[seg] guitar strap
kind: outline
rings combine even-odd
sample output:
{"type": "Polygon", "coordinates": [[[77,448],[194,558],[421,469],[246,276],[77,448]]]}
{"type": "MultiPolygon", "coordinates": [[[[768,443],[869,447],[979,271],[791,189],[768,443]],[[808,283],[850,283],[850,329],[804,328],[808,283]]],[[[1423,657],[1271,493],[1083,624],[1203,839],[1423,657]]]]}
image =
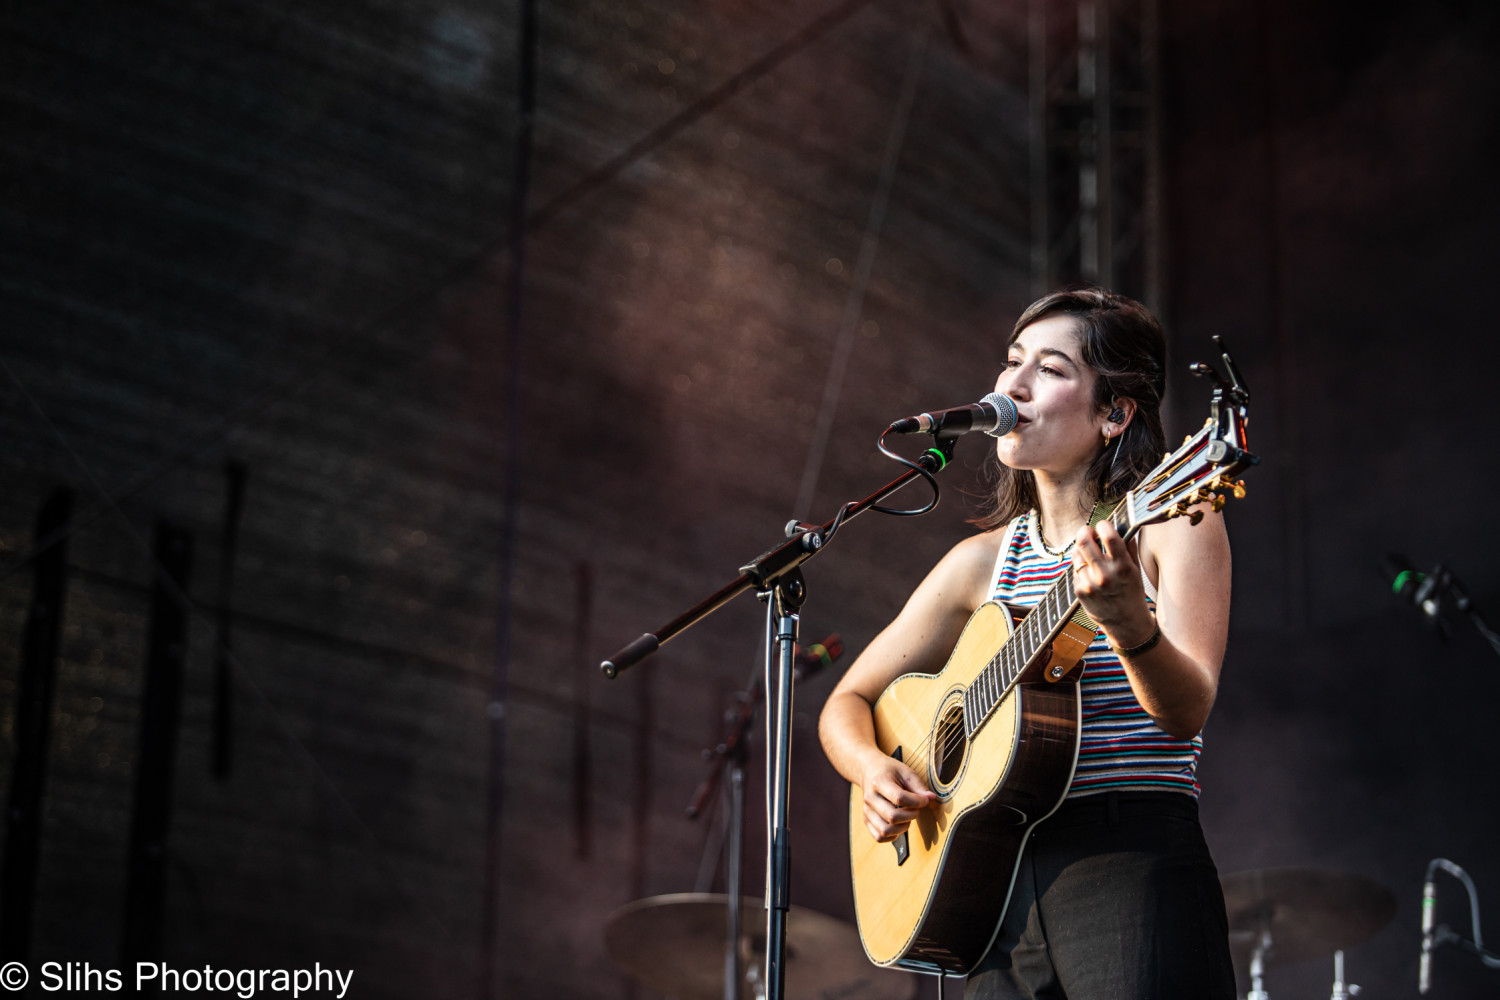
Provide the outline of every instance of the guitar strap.
{"type": "MultiPolygon", "coordinates": [[[[1042,675],[1048,681],[1055,682],[1072,675],[1099,632],[1097,625],[1080,606],[1054,638],[1042,675]]],[[[1111,515],[1118,504],[1118,500],[1099,500],[1095,505],[1088,523],[1091,528],[1111,515]]]]}
{"type": "MultiPolygon", "coordinates": [[[[1112,515],[1120,501],[1116,499],[1102,500],[1096,501],[1088,523],[1088,527],[1093,527],[1112,515]]],[[[1078,625],[1090,633],[1090,642],[1098,630],[1097,625],[1080,606],[1076,613],[1071,617],[1070,622],[1078,625]]]]}

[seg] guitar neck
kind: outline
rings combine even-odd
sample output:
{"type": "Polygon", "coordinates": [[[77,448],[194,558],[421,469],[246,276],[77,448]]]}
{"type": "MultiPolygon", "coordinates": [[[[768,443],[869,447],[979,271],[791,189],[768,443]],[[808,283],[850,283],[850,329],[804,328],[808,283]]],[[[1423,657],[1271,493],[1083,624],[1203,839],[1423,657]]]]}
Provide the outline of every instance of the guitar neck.
{"type": "MultiPolygon", "coordinates": [[[[1074,589],[1072,563],[1027,615],[982,671],[964,695],[964,711],[966,728],[970,736],[975,732],[1024,671],[1053,640],[1066,623],[1079,613],[1080,605],[1074,589]]],[[[1127,514],[1130,504],[1128,499],[1116,506],[1109,519],[1126,542],[1139,530],[1127,514]]]]}

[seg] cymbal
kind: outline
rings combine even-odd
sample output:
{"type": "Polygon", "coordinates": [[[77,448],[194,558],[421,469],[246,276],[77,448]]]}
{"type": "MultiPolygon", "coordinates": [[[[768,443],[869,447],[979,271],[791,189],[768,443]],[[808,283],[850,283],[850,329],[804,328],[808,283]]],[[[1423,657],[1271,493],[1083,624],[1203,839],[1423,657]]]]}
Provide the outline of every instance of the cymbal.
{"type": "MultiPolygon", "coordinates": [[[[683,893],[644,898],[622,906],[607,919],[604,930],[606,949],[622,971],[651,988],[676,1000],[723,1000],[728,907],[725,894],[683,893]]],[[[800,907],[791,907],[786,920],[785,993],[789,1000],[829,1000],[858,997],[862,1000],[910,1000],[916,988],[915,976],[875,966],[866,957],[856,929],[842,920],[800,907]]],[[[764,978],[766,915],[761,898],[742,898],[741,927],[749,941],[760,976],[764,978]]]]}
{"type": "Polygon", "coordinates": [[[1230,944],[1237,968],[1246,970],[1263,929],[1271,933],[1271,947],[1264,960],[1268,966],[1289,964],[1313,958],[1325,957],[1368,940],[1385,927],[1396,914],[1397,899],[1384,887],[1364,877],[1350,873],[1314,868],[1289,867],[1245,871],[1221,876],[1230,931],[1230,944]]]}

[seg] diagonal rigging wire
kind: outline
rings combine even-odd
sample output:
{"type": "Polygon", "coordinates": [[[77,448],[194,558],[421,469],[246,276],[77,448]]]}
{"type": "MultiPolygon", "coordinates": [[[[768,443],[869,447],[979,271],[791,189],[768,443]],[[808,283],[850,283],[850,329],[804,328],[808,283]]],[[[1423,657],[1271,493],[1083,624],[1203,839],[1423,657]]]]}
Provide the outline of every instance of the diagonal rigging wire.
{"type": "Polygon", "coordinates": [[[793,516],[801,519],[812,506],[837,406],[852,351],[870,276],[878,249],[881,234],[927,47],[928,31],[924,30],[914,38],[886,145],[875,196],[871,204],[860,248],[855,277],[851,284],[833,356],[831,360],[812,442],[809,449],[793,516]]]}
{"type": "Polygon", "coordinates": [[[847,0],[815,19],[791,37],[742,69],[635,142],[615,157],[596,168],[552,199],[529,217],[528,228],[533,229],[550,221],[553,215],[617,175],[625,168],[739,92],[746,84],[763,75],[873,1],[871,0],[847,0]]]}
{"type": "Polygon", "coordinates": [[[107,513],[109,504],[127,499],[222,443],[230,434],[279,402],[298,393],[335,367],[325,363],[345,350],[354,339],[391,326],[467,278],[495,255],[509,252],[518,239],[545,226],[568,207],[616,178],[620,173],[740,92],[742,88],[838,26],[874,0],[844,0],[706,93],[616,155],[574,182],[526,217],[521,232],[514,227],[463,256],[427,285],[412,291],[372,319],[334,336],[328,347],[307,359],[289,379],[265,386],[224,415],[180,451],[165,455],[112,490],[98,486],[103,502],[68,525],[37,541],[0,572],[0,581],[21,569],[39,554],[107,513]]]}

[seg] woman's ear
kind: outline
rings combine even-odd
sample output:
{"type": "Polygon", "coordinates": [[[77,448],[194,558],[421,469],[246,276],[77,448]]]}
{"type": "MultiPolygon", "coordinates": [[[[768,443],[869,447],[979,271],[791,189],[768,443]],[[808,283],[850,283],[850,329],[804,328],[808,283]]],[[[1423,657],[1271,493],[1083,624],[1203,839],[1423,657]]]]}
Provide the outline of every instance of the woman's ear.
{"type": "Polygon", "coordinates": [[[1118,430],[1107,430],[1110,437],[1123,432],[1133,418],[1136,411],[1136,400],[1126,397],[1121,397],[1114,400],[1114,405],[1105,418],[1108,424],[1114,425],[1118,430]]]}

